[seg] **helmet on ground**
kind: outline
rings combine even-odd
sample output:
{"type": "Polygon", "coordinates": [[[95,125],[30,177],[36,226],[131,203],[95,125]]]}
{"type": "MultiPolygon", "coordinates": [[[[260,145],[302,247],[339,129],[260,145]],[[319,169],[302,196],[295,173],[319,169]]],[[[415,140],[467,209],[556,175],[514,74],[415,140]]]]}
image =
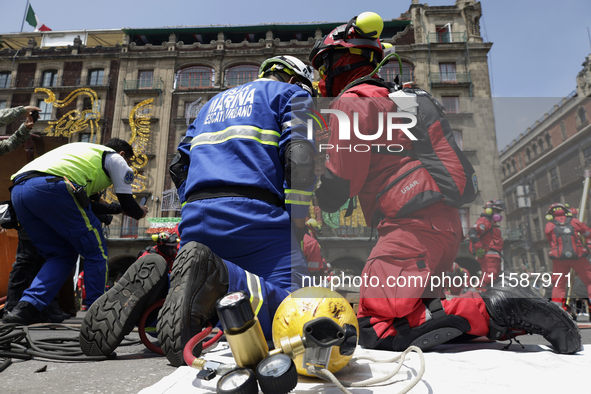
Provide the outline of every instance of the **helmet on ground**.
{"type": "Polygon", "coordinates": [[[547,215],[550,215],[555,216],[558,211],[562,211],[564,213],[561,215],[569,214],[570,212],[569,210],[564,204],[560,203],[554,203],[548,208],[547,213],[547,215]]]}
{"type": "Polygon", "coordinates": [[[496,209],[499,210],[506,210],[506,206],[503,200],[499,199],[492,199],[488,201],[487,201],[484,206],[485,212],[488,214],[492,214],[492,210],[496,209]]]}
{"type": "MultiPolygon", "coordinates": [[[[306,287],[298,290],[289,295],[279,306],[275,314],[272,325],[272,336],[276,348],[280,348],[280,342],[282,338],[298,335],[303,336],[303,330],[304,324],[318,317],[328,317],[344,328],[346,332],[354,332],[358,337],[359,328],[357,319],[352,307],[346,299],[338,293],[322,287],[306,287]]],[[[334,373],[343,368],[353,356],[352,352],[347,355],[342,355],[340,346],[332,346],[328,370],[334,373]]],[[[303,355],[298,355],[295,360],[296,367],[299,374],[312,377],[303,366],[303,355]]],[[[357,337],[353,340],[357,343],[357,337]]]]}
{"type": "Polygon", "coordinates": [[[263,77],[267,73],[273,71],[281,71],[291,76],[295,76],[301,84],[309,88],[310,89],[304,89],[309,92],[311,95],[314,90],[312,85],[314,77],[313,76],[313,69],[294,56],[284,55],[266,59],[261,65],[259,71],[259,77],[263,77]]]}

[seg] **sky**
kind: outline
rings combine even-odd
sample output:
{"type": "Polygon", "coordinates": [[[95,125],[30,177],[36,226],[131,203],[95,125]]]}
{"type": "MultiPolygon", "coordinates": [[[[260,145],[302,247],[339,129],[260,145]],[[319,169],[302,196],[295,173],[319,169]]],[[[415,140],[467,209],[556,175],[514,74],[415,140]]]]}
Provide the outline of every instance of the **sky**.
{"type": "MultiPolygon", "coordinates": [[[[482,0],[481,34],[485,41],[494,43],[489,54],[489,69],[494,100],[498,147],[502,149],[558,102],[576,88],[576,76],[582,69],[582,64],[591,51],[591,40],[587,30],[591,28],[591,0],[482,0]],[[516,97],[535,98],[530,100],[503,99],[516,97]]],[[[78,0],[31,0],[31,4],[40,22],[55,30],[99,29],[205,25],[246,25],[250,24],[327,21],[332,22],[347,21],[352,17],[366,11],[376,12],[384,19],[397,18],[410,7],[412,0],[376,0],[369,2],[347,0],[331,1],[303,0],[279,3],[262,0],[189,1],[185,0],[143,0],[139,3],[120,0],[82,1],[78,0]]],[[[20,32],[27,0],[0,0],[0,33],[20,32]]],[[[435,6],[455,4],[455,0],[420,1],[435,6]]],[[[34,31],[25,21],[23,31],[34,31]]]]}

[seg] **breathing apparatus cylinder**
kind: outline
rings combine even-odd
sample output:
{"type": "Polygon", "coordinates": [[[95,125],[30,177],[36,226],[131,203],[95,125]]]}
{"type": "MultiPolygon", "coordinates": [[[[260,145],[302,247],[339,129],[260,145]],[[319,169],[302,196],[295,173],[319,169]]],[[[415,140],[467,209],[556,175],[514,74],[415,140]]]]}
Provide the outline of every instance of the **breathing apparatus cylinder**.
{"type": "Polygon", "coordinates": [[[267,357],[269,349],[263,333],[258,319],[255,315],[250,301],[248,296],[245,292],[241,291],[228,294],[219,300],[216,305],[218,314],[227,340],[237,365],[246,368],[255,369],[258,363],[267,357]]]}
{"type": "MultiPolygon", "coordinates": [[[[314,334],[305,330],[306,324],[322,317],[332,320],[342,329],[342,338],[338,345],[330,347],[330,357],[328,361],[327,369],[333,373],[338,371],[346,365],[352,357],[357,343],[359,328],[357,319],[352,307],[342,295],[329,289],[320,287],[308,287],[297,290],[290,295],[279,305],[273,320],[272,329],[273,340],[276,350],[281,349],[286,353],[293,353],[298,374],[306,376],[315,376],[308,373],[305,364],[315,364],[311,360],[318,359],[315,355],[310,354],[313,346],[314,334]],[[303,344],[294,339],[299,337],[304,338],[303,344]],[[291,347],[295,352],[288,351],[291,347]]],[[[318,326],[326,329],[327,325],[323,324],[318,326]]]]}

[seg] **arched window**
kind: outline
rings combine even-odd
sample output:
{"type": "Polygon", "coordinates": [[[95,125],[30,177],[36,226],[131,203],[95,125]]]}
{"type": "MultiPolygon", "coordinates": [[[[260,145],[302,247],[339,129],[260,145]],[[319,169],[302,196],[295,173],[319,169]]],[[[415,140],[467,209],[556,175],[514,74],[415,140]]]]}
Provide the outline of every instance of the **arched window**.
{"type": "Polygon", "coordinates": [[[514,171],[518,170],[516,168],[516,163],[515,159],[512,159],[512,163],[511,161],[513,171],[514,171]]]}
{"type": "Polygon", "coordinates": [[[526,154],[528,162],[531,160],[531,151],[528,147],[526,150],[526,154]]]}
{"type": "Polygon", "coordinates": [[[57,86],[57,70],[48,70],[43,72],[42,81],[41,87],[50,87],[57,86]]]}
{"type": "Polygon", "coordinates": [[[538,148],[536,143],[534,142],[532,146],[533,154],[535,157],[538,153],[538,148]]]}
{"type": "Polygon", "coordinates": [[[540,146],[542,152],[545,149],[544,140],[541,136],[538,141],[538,142],[540,146]]]}
{"type": "Polygon", "coordinates": [[[213,86],[215,76],[215,72],[213,68],[198,66],[183,68],[176,73],[174,89],[184,89],[205,88],[213,86]]]}
{"type": "Polygon", "coordinates": [[[232,87],[241,85],[255,80],[258,76],[259,66],[241,65],[230,68],[226,70],[225,83],[225,87],[232,87]]]}
{"type": "Polygon", "coordinates": [[[551,138],[549,134],[546,134],[545,136],[546,146],[547,148],[551,148],[552,147],[551,138]]]}
{"type": "MultiPolygon", "coordinates": [[[[386,81],[390,82],[394,82],[395,77],[400,73],[399,63],[395,60],[390,60],[388,64],[384,65],[380,70],[380,76],[386,81]]],[[[402,75],[402,83],[410,83],[414,82],[414,69],[410,64],[403,62],[402,65],[403,74],[402,75]]]]}

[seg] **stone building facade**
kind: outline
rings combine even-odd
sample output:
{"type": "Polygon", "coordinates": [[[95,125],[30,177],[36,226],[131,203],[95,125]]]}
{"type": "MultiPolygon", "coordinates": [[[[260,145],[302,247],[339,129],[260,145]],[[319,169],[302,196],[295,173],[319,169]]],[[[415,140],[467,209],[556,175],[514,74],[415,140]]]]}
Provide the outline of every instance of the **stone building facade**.
{"type": "MultiPolygon", "coordinates": [[[[591,169],[591,127],[588,122],[591,117],[591,54],[583,64],[583,68],[576,78],[576,89],[551,108],[533,125],[500,152],[503,180],[503,191],[508,208],[507,215],[508,226],[520,230],[510,244],[509,260],[516,269],[524,267],[531,272],[552,272],[551,261],[548,257],[549,245],[544,234],[544,229],[547,222],[545,218],[548,207],[553,203],[567,203],[572,207],[579,208],[582,200],[584,173],[586,169],[591,169]]],[[[585,216],[588,223],[589,213],[587,209],[585,216]]]]}
{"type": "MultiPolygon", "coordinates": [[[[150,120],[141,125],[150,134],[142,147],[148,161],[139,171],[146,187],[137,197],[146,197],[150,211],[161,217],[179,215],[174,211],[163,210],[163,195],[174,188],[167,170],[181,138],[200,107],[220,91],[256,78],[259,65],[264,59],[278,55],[293,55],[308,63],[308,55],[315,41],[346,21],[336,23],[270,24],[246,26],[204,26],[69,32],[24,33],[3,35],[0,50],[0,106],[37,105],[47,96],[44,92],[34,93],[35,88],[44,86],[56,93],[56,99],[64,99],[73,91],[80,88],[90,88],[96,92],[99,102],[98,136],[90,135],[86,129],[66,137],[57,137],[62,143],[92,140],[106,141],[113,136],[128,140],[139,130],[138,115],[149,114],[150,120]],[[129,118],[135,107],[136,119],[129,118]]],[[[487,59],[492,43],[484,41],[480,33],[481,4],[475,1],[457,0],[454,5],[433,7],[412,0],[408,10],[396,18],[388,19],[396,10],[376,10],[384,19],[382,41],[393,44],[403,63],[403,81],[428,91],[444,105],[458,142],[475,168],[479,178],[480,191],[474,204],[463,208],[461,214],[466,228],[475,222],[485,200],[501,197],[500,174],[490,97],[491,93],[487,59]]],[[[45,106],[39,129],[61,118],[72,109],[89,110],[88,96],[81,95],[62,108],[45,106]]],[[[117,218],[111,228],[148,227],[146,218],[138,222],[117,218]]],[[[383,78],[392,80],[399,66],[391,62],[380,71],[383,78]]],[[[8,125],[0,134],[11,134],[15,129],[8,125]]],[[[359,252],[358,261],[363,264],[367,252],[359,252]]],[[[110,243],[116,243],[117,235],[112,233],[110,243]]]]}

